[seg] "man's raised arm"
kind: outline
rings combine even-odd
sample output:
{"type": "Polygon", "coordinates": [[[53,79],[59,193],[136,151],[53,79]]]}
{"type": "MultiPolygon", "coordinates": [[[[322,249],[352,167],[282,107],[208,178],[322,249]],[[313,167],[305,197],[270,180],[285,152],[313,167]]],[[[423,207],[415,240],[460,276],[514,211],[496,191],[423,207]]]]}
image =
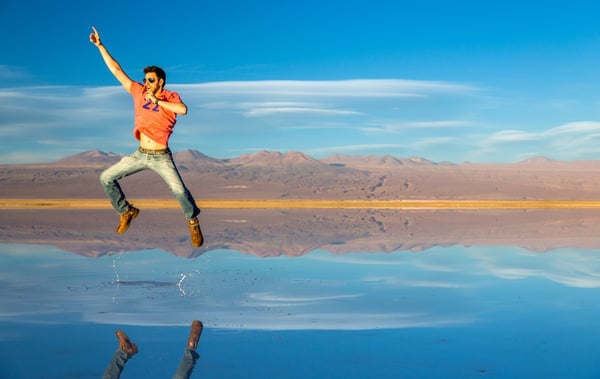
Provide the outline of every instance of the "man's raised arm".
{"type": "Polygon", "coordinates": [[[91,43],[97,46],[105,63],[111,72],[116,78],[123,86],[128,92],[130,91],[132,80],[126,73],[119,64],[111,55],[101,41],[99,34],[95,27],[92,26],[93,33],[90,34],[89,38],[91,43]]]}

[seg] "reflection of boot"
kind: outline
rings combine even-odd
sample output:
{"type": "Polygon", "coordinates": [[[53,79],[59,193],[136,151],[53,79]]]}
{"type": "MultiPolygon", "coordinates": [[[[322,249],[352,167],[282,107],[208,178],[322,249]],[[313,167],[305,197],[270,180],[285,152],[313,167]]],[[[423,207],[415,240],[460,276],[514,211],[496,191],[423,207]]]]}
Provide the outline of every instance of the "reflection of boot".
{"type": "Polygon", "coordinates": [[[122,331],[117,329],[116,333],[115,333],[119,341],[119,349],[124,352],[130,357],[138,353],[138,350],[137,345],[131,342],[126,334],[122,331]]]}
{"type": "Polygon", "coordinates": [[[190,335],[187,344],[188,349],[196,350],[198,345],[199,340],[203,329],[203,325],[201,321],[197,320],[194,320],[191,325],[190,335]]]}
{"type": "Polygon", "coordinates": [[[203,236],[200,227],[199,221],[197,217],[192,219],[188,220],[188,225],[190,233],[192,245],[193,247],[198,248],[203,244],[203,236]]]}

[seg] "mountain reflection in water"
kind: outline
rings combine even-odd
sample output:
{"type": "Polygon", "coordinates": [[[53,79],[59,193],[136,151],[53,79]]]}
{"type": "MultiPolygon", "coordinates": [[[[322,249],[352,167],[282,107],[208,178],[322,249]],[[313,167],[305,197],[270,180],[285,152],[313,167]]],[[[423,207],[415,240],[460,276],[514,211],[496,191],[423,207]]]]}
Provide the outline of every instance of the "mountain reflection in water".
{"type": "Polygon", "coordinates": [[[206,244],[200,249],[192,249],[184,218],[180,210],[143,210],[125,235],[114,234],[117,221],[117,215],[111,210],[3,210],[2,217],[9,222],[0,228],[0,240],[9,243],[44,244],[56,246],[63,250],[91,257],[151,249],[159,249],[181,257],[194,258],[213,250],[228,249],[264,257],[285,255],[299,256],[318,250],[339,254],[362,252],[377,252],[426,251],[434,246],[519,246],[531,251],[544,252],[562,248],[600,248],[600,210],[436,210],[422,211],[390,210],[259,210],[204,210],[200,218],[206,244]]]}

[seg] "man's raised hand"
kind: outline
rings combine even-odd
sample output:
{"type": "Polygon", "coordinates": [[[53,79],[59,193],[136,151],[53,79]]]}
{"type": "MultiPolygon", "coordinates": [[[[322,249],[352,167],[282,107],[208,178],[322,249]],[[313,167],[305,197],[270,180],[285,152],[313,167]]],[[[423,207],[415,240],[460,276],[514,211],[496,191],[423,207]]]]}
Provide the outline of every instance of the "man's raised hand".
{"type": "Polygon", "coordinates": [[[99,34],[95,27],[93,25],[92,27],[93,33],[92,32],[89,37],[91,44],[92,42],[95,46],[99,46],[102,44],[100,38],[99,34]]]}

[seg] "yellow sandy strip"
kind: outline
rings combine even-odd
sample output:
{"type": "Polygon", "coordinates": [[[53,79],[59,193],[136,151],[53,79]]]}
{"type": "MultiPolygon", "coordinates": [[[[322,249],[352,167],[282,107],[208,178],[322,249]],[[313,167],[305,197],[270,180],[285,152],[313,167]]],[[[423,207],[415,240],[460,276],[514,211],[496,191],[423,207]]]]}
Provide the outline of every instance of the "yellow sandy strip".
{"type": "MultiPolygon", "coordinates": [[[[203,200],[197,202],[199,207],[205,209],[600,209],[600,200],[203,200]]],[[[112,209],[107,199],[0,199],[0,209],[112,209]]],[[[148,209],[165,209],[180,208],[179,204],[175,200],[149,199],[130,200],[138,207],[148,209]]]]}

